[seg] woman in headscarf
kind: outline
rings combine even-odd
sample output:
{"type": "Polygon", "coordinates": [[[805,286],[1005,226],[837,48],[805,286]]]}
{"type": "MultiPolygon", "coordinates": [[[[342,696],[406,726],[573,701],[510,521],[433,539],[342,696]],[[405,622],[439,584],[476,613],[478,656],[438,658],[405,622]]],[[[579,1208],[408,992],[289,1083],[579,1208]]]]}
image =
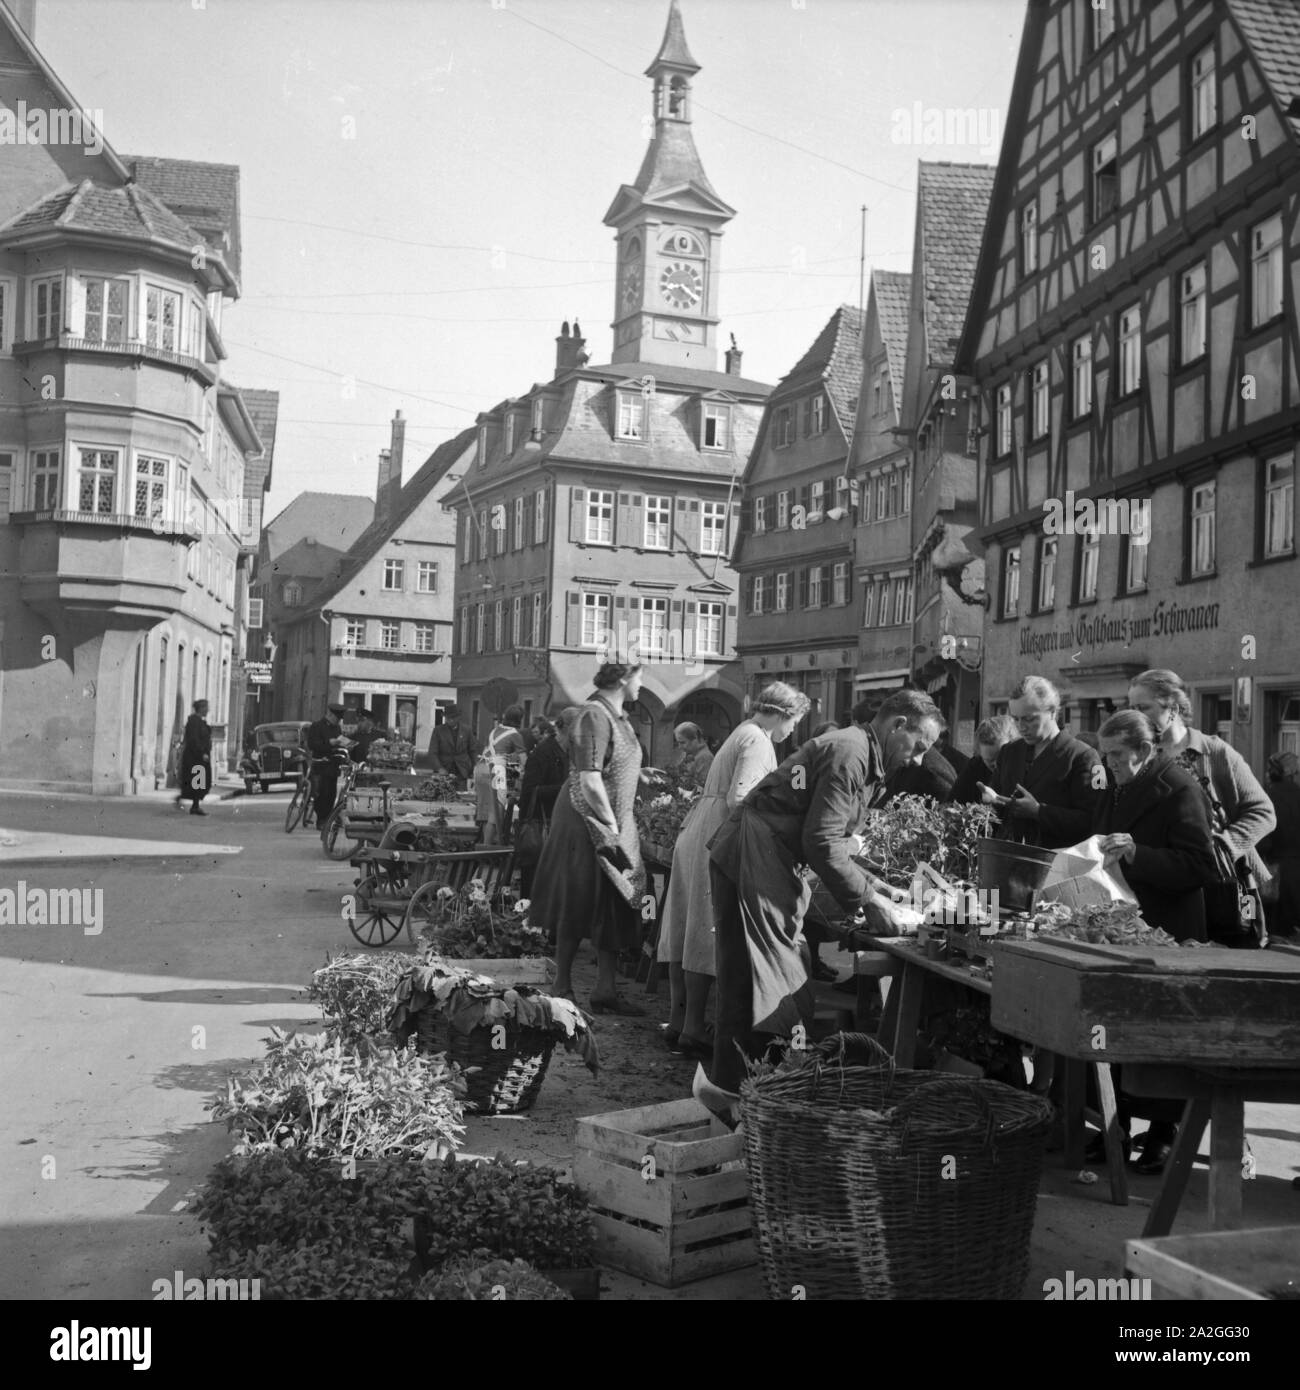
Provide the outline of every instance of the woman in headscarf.
{"type": "Polygon", "coordinates": [[[749,717],[730,734],[710,764],[702,792],[680,829],[674,852],[659,941],[658,959],[668,964],[672,1007],[665,1035],[670,1048],[681,1055],[703,1060],[712,1056],[712,1039],[708,1036],[705,1014],[715,974],[712,905],[710,892],[708,842],[733,809],[743,801],[753,787],[778,765],[774,744],[787,738],[809,707],[808,698],[785,683],[775,682],[761,690],[749,717]]]}
{"type": "Polygon", "coordinates": [[[642,1010],[616,994],[617,955],[637,947],[641,932],[641,905],[646,883],[634,810],[643,753],[624,706],[637,700],[642,680],[642,665],[606,662],[596,672],[594,693],[578,710],[569,736],[569,770],[566,789],[557,796],[550,832],[536,869],[529,920],[558,942],[555,993],[573,999],[571,970],[582,940],[589,937],[598,957],[598,979],[589,1003],[593,1012],[640,1016],[642,1010]]]}
{"type": "Polygon", "coordinates": [[[181,791],[175,801],[178,806],[186,799],[191,801],[190,813],[194,815],[207,815],[200,805],[212,785],[211,750],[211,731],[206,718],[209,706],[207,701],[200,699],[193,704],[193,712],[187,720],[184,731],[181,754],[181,791]]]}

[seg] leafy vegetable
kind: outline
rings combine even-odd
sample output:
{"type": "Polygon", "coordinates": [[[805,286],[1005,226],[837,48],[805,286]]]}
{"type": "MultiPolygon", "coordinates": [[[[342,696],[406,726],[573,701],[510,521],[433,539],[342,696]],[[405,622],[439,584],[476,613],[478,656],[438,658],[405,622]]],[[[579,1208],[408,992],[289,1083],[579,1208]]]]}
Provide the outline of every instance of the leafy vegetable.
{"type": "Polygon", "coordinates": [[[459,891],[447,887],[439,889],[437,914],[420,933],[425,957],[433,955],[448,959],[539,957],[545,955],[548,943],[544,933],[530,925],[527,919],[527,900],[517,903],[508,913],[494,910],[480,880],[475,879],[459,891]]]}
{"type": "Polygon", "coordinates": [[[411,1298],[448,1301],[566,1301],[572,1296],[554,1285],[530,1265],[519,1259],[511,1261],[490,1259],[490,1252],[482,1251],[447,1265],[441,1271],[427,1274],[416,1286],[411,1298]]]}
{"type": "Polygon", "coordinates": [[[404,955],[373,951],[363,954],[342,953],[328,957],[325,965],[314,971],[306,996],[319,1006],[326,1019],[327,1038],[353,1042],[367,1037],[380,1041],[387,1040],[386,1017],[391,1007],[392,994],[410,958],[404,955]]]}
{"type": "Polygon", "coordinates": [[[286,1034],[276,1027],[267,1043],[267,1058],[248,1075],[230,1077],[225,1095],[214,1098],[207,1107],[237,1135],[236,1155],[271,1148],[296,1148],[316,1156],[367,1158],[390,1156],[420,1158],[456,1148],[464,1131],[460,1099],[464,1087],[457,1074],[450,1072],[442,1055],[422,1055],[411,1049],[383,1048],[363,1038],[352,1044],[306,1034],[286,1034]]]}
{"type": "Polygon", "coordinates": [[[464,1033],[503,1022],[553,1032],[569,1052],[577,1052],[594,1075],[598,1069],[598,1050],[587,1018],[569,999],[557,998],[524,984],[506,989],[488,977],[456,967],[434,955],[418,962],[410,962],[397,986],[388,1023],[393,1036],[403,1045],[417,1030],[419,1013],[426,1008],[436,1008],[447,1018],[450,1027],[464,1033]]]}
{"type": "Polygon", "coordinates": [[[893,798],[885,807],[869,812],[862,833],[867,844],[862,855],[892,886],[907,888],[919,862],[925,861],[951,882],[969,882],[976,878],[976,842],[990,833],[994,815],[991,807],[953,803],[940,805],[930,797],[908,794],[893,798]]]}

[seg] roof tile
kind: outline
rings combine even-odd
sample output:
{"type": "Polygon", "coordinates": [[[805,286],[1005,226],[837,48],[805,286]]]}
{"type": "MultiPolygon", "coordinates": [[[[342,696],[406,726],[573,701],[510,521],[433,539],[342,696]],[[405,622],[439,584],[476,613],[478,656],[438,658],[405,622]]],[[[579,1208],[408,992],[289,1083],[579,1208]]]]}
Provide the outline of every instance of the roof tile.
{"type": "Polygon", "coordinates": [[[995,166],[921,161],[918,173],[918,237],[922,255],[926,348],[932,360],[945,361],[952,359],[964,326],[996,171],[995,166]]]}

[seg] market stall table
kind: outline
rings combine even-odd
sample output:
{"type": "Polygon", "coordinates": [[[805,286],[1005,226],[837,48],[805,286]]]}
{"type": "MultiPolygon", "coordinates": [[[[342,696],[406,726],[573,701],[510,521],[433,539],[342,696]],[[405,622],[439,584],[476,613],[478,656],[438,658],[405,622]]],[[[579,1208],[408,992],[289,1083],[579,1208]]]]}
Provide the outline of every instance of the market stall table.
{"type": "MultiPolygon", "coordinates": [[[[992,982],[982,972],[972,973],[969,959],[950,960],[929,958],[914,937],[875,938],[877,950],[856,952],[854,970],[861,988],[865,978],[887,976],[894,978],[882,1017],[878,1039],[902,1069],[914,1065],[917,1032],[922,1019],[922,1003],[928,979],[938,978],[996,1000],[996,973],[992,982]],[[890,964],[882,965],[882,954],[890,964]]],[[[1065,1101],[1067,1134],[1065,1166],[1076,1170],[1083,1165],[1082,1142],[1070,1142],[1074,1134],[1081,1135],[1084,1121],[1091,1120],[1100,1128],[1106,1143],[1112,1203],[1119,1206],[1128,1204],[1127,1176],[1117,1132],[1116,1103],[1109,1065],[1089,1056],[1086,1061],[1095,1066],[1100,1108],[1096,1113],[1085,1106],[1083,1087],[1078,1080],[1068,1087],[1065,1101]]],[[[1027,1035],[1002,1026],[994,1018],[994,1025],[1014,1037],[1036,1042],[1027,1035]]],[[[1078,1063],[1078,1073],[1082,1076],[1084,1063],[1078,1063]]]]}
{"type": "MultiPolygon", "coordinates": [[[[1178,1138],[1143,1235],[1162,1236],[1171,1229],[1205,1125],[1212,1122],[1208,1213],[1214,1229],[1232,1228],[1241,1218],[1243,1176],[1243,1108],[1246,1101],[1300,1103],[1300,955],[1281,951],[1244,952],[1215,947],[1173,949],[1045,940],[1001,942],[995,950],[992,1026],[1075,1060],[1074,1085],[1082,1065],[1103,1054],[1109,1063],[1124,1064],[1123,1087],[1132,1094],[1176,1098],[1186,1101],[1178,1138]]],[[[1067,1126],[1075,1119],[1067,1102],[1067,1126]]]]}

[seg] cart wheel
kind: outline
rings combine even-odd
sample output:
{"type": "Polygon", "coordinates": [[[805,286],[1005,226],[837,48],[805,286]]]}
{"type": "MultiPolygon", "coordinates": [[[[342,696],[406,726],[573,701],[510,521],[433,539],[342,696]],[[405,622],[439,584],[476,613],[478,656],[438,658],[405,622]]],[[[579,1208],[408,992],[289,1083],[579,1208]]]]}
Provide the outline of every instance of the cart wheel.
{"type": "Polygon", "coordinates": [[[409,941],[414,945],[418,945],[422,931],[440,918],[437,895],[440,884],[433,882],[422,884],[415,892],[408,903],[404,917],[403,926],[409,941]]]}
{"type": "Polygon", "coordinates": [[[362,842],[351,837],[346,827],[344,809],[340,807],[334,810],[327,821],[321,837],[325,853],[330,860],[340,861],[347,860],[357,854],[362,842]]]}
{"type": "Polygon", "coordinates": [[[285,833],[292,833],[301,820],[305,826],[304,813],[308,805],[307,796],[307,787],[300,783],[292,795],[291,800],[286,810],[285,823],[285,833]]]}
{"type": "Polygon", "coordinates": [[[373,899],[392,887],[392,883],[374,874],[368,874],[358,882],[355,889],[356,907],[355,915],[347,919],[352,934],[362,944],[373,947],[383,946],[396,939],[402,928],[402,921],[390,908],[373,906],[373,899]]]}

